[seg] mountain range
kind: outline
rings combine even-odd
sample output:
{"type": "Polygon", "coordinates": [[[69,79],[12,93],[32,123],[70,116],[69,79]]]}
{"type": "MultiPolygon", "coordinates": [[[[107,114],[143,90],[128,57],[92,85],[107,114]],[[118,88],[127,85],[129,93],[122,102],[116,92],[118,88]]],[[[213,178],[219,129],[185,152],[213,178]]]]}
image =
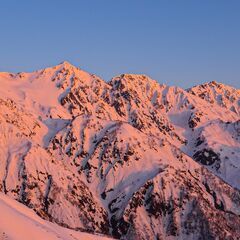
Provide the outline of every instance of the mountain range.
{"type": "MultiPolygon", "coordinates": [[[[187,239],[240,239],[240,90],[215,81],[185,89],[161,84],[145,75],[125,74],[114,77],[108,82],[66,62],[59,65],[30,73],[0,73],[0,191],[7,196],[1,195],[0,199],[4,198],[13,199],[25,205],[43,219],[72,230],[107,236],[118,239],[154,239],[158,240],[187,239]]],[[[76,239],[82,239],[79,234],[74,232],[76,239]]],[[[22,205],[23,211],[30,211],[22,205]]],[[[67,237],[61,239],[73,239],[67,237]]]]}

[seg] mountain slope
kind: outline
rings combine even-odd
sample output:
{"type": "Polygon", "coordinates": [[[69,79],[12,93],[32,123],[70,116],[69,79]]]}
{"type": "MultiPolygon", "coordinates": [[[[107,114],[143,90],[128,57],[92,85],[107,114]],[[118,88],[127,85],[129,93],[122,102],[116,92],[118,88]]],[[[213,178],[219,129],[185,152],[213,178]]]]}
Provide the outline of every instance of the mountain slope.
{"type": "MultiPolygon", "coordinates": [[[[207,98],[203,98],[200,92],[204,89],[205,95],[217,98],[211,93],[220,91],[217,84],[212,84],[211,88],[199,86],[187,91],[181,88],[162,85],[144,75],[124,74],[115,77],[108,84],[98,77],[73,66],[66,62],[37,72],[13,74],[0,72],[0,81],[3,86],[0,90],[0,187],[1,191],[31,208],[43,218],[69,228],[111,235],[118,238],[129,239],[231,239],[240,238],[239,217],[240,193],[238,189],[240,180],[239,151],[239,114],[232,107],[236,109],[240,98],[238,90],[233,90],[235,100],[225,106],[207,98]]],[[[226,86],[221,85],[221,93],[226,86]]]]}
{"type": "Polygon", "coordinates": [[[0,224],[0,240],[30,240],[34,239],[39,240],[45,239],[52,240],[83,240],[95,240],[97,239],[102,240],[106,240],[110,238],[101,236],[93,235],[85,233],[77,232],[67,229],[43,220],[38,216],[31,210],[19,203],[9,198],[1,193],[0,196],[0,209],[1,213],[0,224]]]}

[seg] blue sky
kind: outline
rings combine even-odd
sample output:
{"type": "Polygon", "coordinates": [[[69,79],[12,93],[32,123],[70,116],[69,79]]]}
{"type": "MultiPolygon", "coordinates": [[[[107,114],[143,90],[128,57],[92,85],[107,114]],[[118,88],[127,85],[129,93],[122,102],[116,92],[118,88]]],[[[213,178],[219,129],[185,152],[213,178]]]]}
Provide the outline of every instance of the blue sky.
{"type": "Polygon", "coordinates": [[[204,82],[215,80],[240,88],[240,0],[203,0],[199,1],[177,0],[123,0],[119,1],[109,0],[43,0],[39,1],[27,0],[0,0],[0,71],[18,72],[23,71],[31,71],[60,63],[65,60],[87,71],[94,73],[107,80],[121,73],[141,73],[146,74],[162,83],[180,86],[184,88],[204,82]]]}

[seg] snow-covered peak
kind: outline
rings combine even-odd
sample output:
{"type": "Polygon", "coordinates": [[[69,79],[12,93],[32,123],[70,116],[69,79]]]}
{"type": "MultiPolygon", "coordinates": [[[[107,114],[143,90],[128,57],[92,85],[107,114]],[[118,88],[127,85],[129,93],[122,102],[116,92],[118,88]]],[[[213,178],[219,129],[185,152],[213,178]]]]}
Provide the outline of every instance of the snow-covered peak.
{"type": "Polygon", "coordinates": [[[142,91],[144,87],[144,89],[148,89],[155,86],[160,85],[156,81],[145,75],[141,74],[122,74],[115,77],[110,81],[110,85],[113,86],[114,89],[129,90],[131,89],[137,91],[142,91]]]}
{"type": "Polygon", "coordinates": [[[55,69],[63,68],[70,69],[79,68],[68,61],[64,60],[66,61],[63,61],[55,65],[44,68],[45,69],[52,69],[50,68],[57,70],[55,69]]]}
{"type": "Polygon", "coordinates": [[[215,81],[211,81],[211,82],[195,86],[189,89],[187,89],[188,92],[201,98],[207,101],[212,104],[216,104],[224,108],[226,108],[240,115],[240,89],[236,89],[232,87],[215,81]]]}
{"type": "Polygon", "coordinates": [[[59,65],[63,66],[67,68],[71,68],[74,67],[75,69],[75,66],[69,62],[68,61],[64,61],[59,64],[59,65]]]}
{"type": "MultiPolygon", "coordinates": [[[[36,71],[29,73],[21,72],[16,74],[6,73],[0,74],[0,83],[2,87],[0,90],[0,95],[6,98],[19,102],[30,111],[44,118],[47,117],[53,117],[60,116],[63,118],[71,118],[69,107],[79,109],[78,101],[85,106],[88,101],[93,102],[109,87],[103,80],[96,76],[86,72],[76,67],[65,61],[55,66],[36,71]],[[68,103],[65,108],[66,97],[72,98],[73,104],[78,106],[70,106],[68,103]]],[[[76,114],[80,113],[79,111],[75,110],[76,114]]],[[[90,113],[93,109],[89,109],[90,113]]]]}

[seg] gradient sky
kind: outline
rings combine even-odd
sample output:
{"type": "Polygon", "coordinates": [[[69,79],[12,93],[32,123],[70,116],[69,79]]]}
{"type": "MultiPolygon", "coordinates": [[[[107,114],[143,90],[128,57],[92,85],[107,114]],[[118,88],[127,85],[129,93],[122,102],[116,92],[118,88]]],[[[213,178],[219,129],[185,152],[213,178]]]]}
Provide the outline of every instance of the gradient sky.
{"type": "Polygon", "coordinates": [[[185,88],[207,81],[215,80],[240,88],[240,0],[203,0],[199,1],[177,0],[123,0],[119,1],[111,0],[43,0],[39,1],[29,0],[0,0],[0,71],[18,72],[23,71],[31,71],[54,65],[66,60],[80,67],[85,70],[98,75],[108,81],[112,77],[121,73],[142,73],[146,74],[162,83],[170,85],[177,85],[185,88]]]}

